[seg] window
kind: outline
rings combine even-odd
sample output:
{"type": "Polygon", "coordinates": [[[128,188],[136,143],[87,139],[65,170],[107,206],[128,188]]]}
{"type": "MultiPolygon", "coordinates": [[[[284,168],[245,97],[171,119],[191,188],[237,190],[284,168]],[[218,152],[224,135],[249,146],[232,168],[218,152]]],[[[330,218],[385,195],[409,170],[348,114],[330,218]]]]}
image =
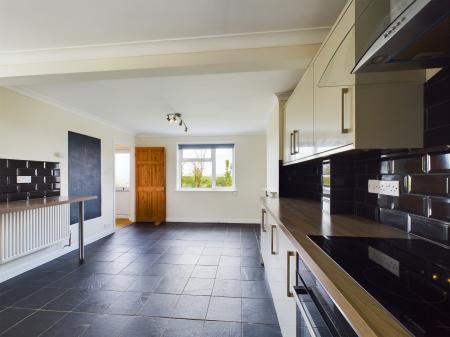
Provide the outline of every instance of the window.
{"type": "Polygon", "coordinates": [[[234,157],[234,144],[178,144],[178,170],[177,185],[179,190],[235,190],[234,157]]]}
{"type": "Polygon", "coordinates": [[[130,152],[115,152],[115,182],[116,190],[128,190],[130,186],[130,152]]]}

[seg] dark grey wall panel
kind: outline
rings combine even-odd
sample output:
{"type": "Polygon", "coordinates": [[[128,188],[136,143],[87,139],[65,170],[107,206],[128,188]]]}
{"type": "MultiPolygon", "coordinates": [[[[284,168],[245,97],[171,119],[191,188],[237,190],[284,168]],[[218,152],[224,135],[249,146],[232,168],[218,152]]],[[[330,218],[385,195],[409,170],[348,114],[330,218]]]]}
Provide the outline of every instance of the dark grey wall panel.
{"type": "MultiPolygon", "coordinates": [[[[102,203],[101,198],[101,140],[97,138],[91,137],[73,132],[68,132],[68,152],[69,164],[68,168],[69,196],[96,195],[98,200],[92,200],[85,203],[85,219],[87,220],[99,217],[102,215],[101,208],[102,203]]],[[[78,223],[78,205],[72,203],[70,215],[71,224],[78,223]]]]}

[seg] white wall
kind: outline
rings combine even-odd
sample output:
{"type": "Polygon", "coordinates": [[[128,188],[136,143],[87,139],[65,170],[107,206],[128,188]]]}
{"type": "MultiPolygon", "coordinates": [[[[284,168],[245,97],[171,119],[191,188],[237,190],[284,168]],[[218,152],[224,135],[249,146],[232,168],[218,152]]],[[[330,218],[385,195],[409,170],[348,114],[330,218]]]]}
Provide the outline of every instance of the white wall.
{"type": "Polygon", "coordinates": [[[242,222],[259,223],[260,205],[259,197],[263,194],[266,182],[266,152],[264,135],[253,135],[247,136],[199,137],[174,137],[166,138],[136,137],[136,146],[166,147],[166,173],[167,221],[182,222],[242,222]],[[222,192],[216,191],[200,192],[176,191],[177,161],[177,143],[202,142],[210,143],[215,142],[235,142],[235,148],[236,192],[222,192]]]}
{"type": "MultiPolygon", "coordinates": [[[[102,152],[101,156],[102,182],[102,216],[85,222],[85,230],[86,242],[90,242],[114,231],[114,144],[121,144],[134,145],[134,136],[96,121],[61,109],[22,95],[0,86],[0,158],[9,158],[29,160],[52,161],[59,161],[61,165],[61,195],[67,195],[68,191],[68,131],[74,131],[101,139],[102,152]],[[63,154],[62,159],[54,155],[58,152],[63,154]]],[[[0,281],[33,267],[65,252],[61,247],[54,247],[0,266],[0,281]]],[[[77,247],[77,226],[72,226],[72,248],[77,247]]]]}
{"type": "Polygon", "coordinates": [[[280,132],[280,127],[279,108],[278,99],[274,95],[274,106],[272,112],[270,113],[266,128],[266,141],[267,175],[266,186],[268,191],[275,192],[279,193],[279,160],[280,156],[279,152],[280,132]]]}

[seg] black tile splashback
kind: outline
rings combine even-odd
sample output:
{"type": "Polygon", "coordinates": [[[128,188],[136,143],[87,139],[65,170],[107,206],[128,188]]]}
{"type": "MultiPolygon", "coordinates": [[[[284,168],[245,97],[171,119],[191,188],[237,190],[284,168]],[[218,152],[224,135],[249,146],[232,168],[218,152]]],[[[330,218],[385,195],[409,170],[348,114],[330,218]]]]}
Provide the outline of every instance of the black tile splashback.
{"type": "Polygon", "coordinates": [[[383,223],[450,246],[449,229],[450,221],[450,78],[450,66],[442,70],[425,84],[424,148],[408,150],[381,150],[359,151],[329,157],[322,160],[293,165],[289,168],[283,167],[280,171],[280,196],[291,197],[304,197],[313,196],[318,200],[321,196],[320,171],[322,162],[330,162],[324,168],[324,178],[330,181],[325,194],[332,213],[351,213],[383,223]],[[368,183],[370,179],[399,180],[400,197],[373,194],[368,192],[368,183]],[[351,198],[347,191],[353,192],[351,198]]]}
{"type": "Polygon", "coordinates": [[[38,198],[42,198],[48,196],[60,196],[60,164],[56,162],[33,161],[10,159],[0,159],[0,202],[23,200],[38,198]],[[17,176],[24,176],[31,177],[31,183],[17,183],[17,176]]]}

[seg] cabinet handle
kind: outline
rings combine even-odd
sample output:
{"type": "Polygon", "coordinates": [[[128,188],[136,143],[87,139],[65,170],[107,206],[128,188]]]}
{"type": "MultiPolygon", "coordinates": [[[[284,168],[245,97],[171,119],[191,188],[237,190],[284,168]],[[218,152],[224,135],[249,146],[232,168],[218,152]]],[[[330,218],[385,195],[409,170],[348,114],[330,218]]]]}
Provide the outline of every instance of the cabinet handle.
{"type": "Polygon", "coordinates": [[[271,228],[271,253],[272,255],[276,255],[276,252],[274,250],[274,229],[276,229],[276,225],[272,225],[271,228]]]}
{"type": "Polygon", "coordinates": [[[287,251],[287,297],[293,297],[293,293],[290,290],[290,258],[296,255],[294,251],[287,251]]]}
{"type": "Polygon", "coordinates": [[[298,130],[294,130],[293,135],[293,140],[294,146],[293,144],[294,154],[298,154],[299,152],[299,132],[298,130]]]}
{"type": "Polygon", "coordinates": [[[261,228],[263,232],[266,232],[265,225],[265,218],[266,210],[264,209],[262,209],[262,215],[261,224],[261,228]]]}
{"type": "Polygon", "coordinates": [[[341,133],[344,134],[349,132],[349,129],[345,128],[345,96],[349,93],[349,89],[347,88],[342,88],[341,91],[341,133]]]}
{"type": "Polygon", "coordinates": [[[291,132],[290,137],[291,138],[290,141],[291,142],[290,147],[291,155],[295,154],[294,145],[294,134],[295,133],[291,132]]]}

